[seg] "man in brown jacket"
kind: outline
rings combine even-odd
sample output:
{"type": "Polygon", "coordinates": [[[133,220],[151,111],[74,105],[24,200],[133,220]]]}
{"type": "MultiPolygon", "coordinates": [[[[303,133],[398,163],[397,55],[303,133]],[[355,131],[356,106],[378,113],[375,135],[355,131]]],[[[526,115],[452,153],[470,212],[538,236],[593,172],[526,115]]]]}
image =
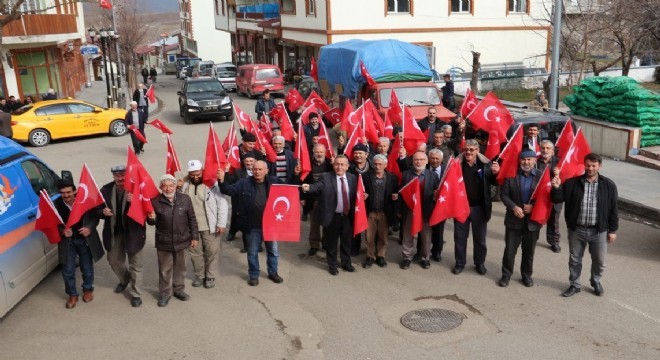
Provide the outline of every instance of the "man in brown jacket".
{"type": "Polygon", "coordinates": [[[155,243],[157,253],[159,272],[159,294],[158,307],[166,307],[172,295],[182,301],[187,301],[190,297],[185,291],[184,277],[186,272],[185,259],[185,250],[190,247],[195,248],[198,242],[198,227],[191,200],[188,195],[176,192],[176,180],[172,175],[166,174],[161,177],[160,183],[161,195],[151,200],[154,212],[150,213],[147,219],[147,224],[156,226],[155,243]]]}

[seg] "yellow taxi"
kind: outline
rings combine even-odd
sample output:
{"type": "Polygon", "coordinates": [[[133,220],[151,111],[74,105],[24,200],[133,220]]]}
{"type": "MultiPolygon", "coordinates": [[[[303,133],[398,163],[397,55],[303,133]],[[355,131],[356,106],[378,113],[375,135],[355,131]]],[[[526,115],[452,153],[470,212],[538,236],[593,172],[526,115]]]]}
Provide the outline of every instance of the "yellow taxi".
{"type": "Polygon", "coordinates": [[[72,99],[61,99],[57,100],[43,101],[21,107],[11,113],[11,125],[13,132],[13,139],[20,142],[28,142],[31,146],[39,147],[48,145],[52,139],[57,139],[107,133],[113,136],[123,136],[128,132],[124,120],[126,110],[115,108],[106,109],[83,101],[72,99]]]}

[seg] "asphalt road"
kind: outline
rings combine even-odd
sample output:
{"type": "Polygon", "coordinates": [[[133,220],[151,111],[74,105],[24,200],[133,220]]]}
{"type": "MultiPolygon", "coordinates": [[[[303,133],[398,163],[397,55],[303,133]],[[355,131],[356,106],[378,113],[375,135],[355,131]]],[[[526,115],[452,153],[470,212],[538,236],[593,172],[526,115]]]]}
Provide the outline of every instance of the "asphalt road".
{"type": "MultiPolygon", "coordinates": [[[[307,256],[308,242],[280,243],[280,275],[285,279],[283,284],[274,284],[265,277],[265,257],[261,254],[262,268],[261,285],[248,287],[246,255],[239,253],[241,241],[222,243],[221,274],[214,289],[186,287],[192,298],[186,303],[173,299],[167,308],[157,308],[157,264],[151,227],[144,253],[144,305],[137,309],[130,307],[128,296],[112,293],[117,281],[104,258],[96,264],[95,300],[67,311],[64,307],[66,298],[60,273],[57,269],[0,322],[0,358],[5,359],[67,359],[71,358],[120,359],[455,359],[655,359],[660,358],[660,292],[657,276],[660,272],[660,230],[622,219],[617,242],[609,248],[608,266],[603,279],[604,296],[596,298],[588,284],[588,274],[583,277],[584,291],[570,299],[559,296],[568,285],[568,248],[562,220],[562,253],[554,254],[542,240],[537,247],[533,288],[523,287],[517,268],[509,288],[497,287],[504,245],[503,206],[496,202],[488,234],[487,274],[481,277],[470,265],[458,277],[449,271],[453,265],[453,226],[449,223],[445,230],[446,243],[440,264],[433,262],[429,271],[415,265],[408,270],[398,269],[401,248],[392,237],[387,256],[390,265],[384,269],[375,266],[367,271],[359,266],[363,258],[353,258],[358,271],[333,277],[327,273],[323,251],[311,258],[307,256]],[[457,313],[452,330],[439,333],[414,332],[402,326],[400,318],[410,310],[440,308],[457,313]]],[[[45,148],[31,149],[57,170],[71,169],[77,178],[83,163],[87,163],[100,185],[111,180],[110,167],[125,162],[128,138],[99,137],[55,142],[45,148]]],[[[208,123],[185,125],[178,114],[176,91],[181,83],[171,75],[159,77],[157,93],[165,106],[157,116],[174,131],[173,141],[182,163],[193,158],[204,160],[208,123]]],[[[156,180],[165,170],[166,140],[153,128],[148,128],[146,151],[140,158],[156,180]]],[[[238,106],[252,114],[255,100],[238,99],[238,106]]],[[[229,123],[215,123],[216,129],[223,138],[229,123]]],[[[303,223],[303,240],[309,231],[303,223]]],[[[585,271],[590,267],[590,260],[585,260],[585,271]]],[[[189,271],[187,285],[193,279],[189,271]]]]}

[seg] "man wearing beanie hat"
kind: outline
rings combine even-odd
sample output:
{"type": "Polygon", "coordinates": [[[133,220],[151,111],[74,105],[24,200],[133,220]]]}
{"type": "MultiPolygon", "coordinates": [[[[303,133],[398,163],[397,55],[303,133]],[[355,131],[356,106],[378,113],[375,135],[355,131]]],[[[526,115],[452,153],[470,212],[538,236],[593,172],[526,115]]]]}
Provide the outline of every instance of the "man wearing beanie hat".
{"type": "Polygon", "coordinates": [[[502,202],[506,208],[506,213],[504,221],[505,229],[505,248],[502,263],[502,276],[499,282],[499,286],[504,287],[508,286],[513,270],[517,250],[520,245],[522,249],[521,266],[522,283],[527,287],[533,286],[532,276],[534,252],[542,225],[530,219],[533,206],[531,198],[543,172],[536,170],[536,151],[527,148],[519,154],[519,169],[515,177],[506,178],[502,184],[500,194],[502,202]]]}
{"type": "Polygon", "coordinates": [[[260,152],[255,149],[257,138],[253,133],[247,132],[241,128],[242,143],[238,146],[239,152],[239,156],[242,160],[244,154],[251,153],[256,160],[266,160],[265,152],[260,152]]]}
{"type": "Polygon", "coordinates": [[[198,226],[200,245],[189,249],[195,278],[192,283],[192,287],[214,288],[215,280],[218,269],[218,263],[220,256],[221,244],[220,237],[225,231],[227,225],[228,211],[228,202],[226,196],[220,193],[217,183],[209,188],[202,182],[203,167],[200,160],[190,160],[187,164],[188,175],[183,180],[180,192],[190,196],[198,226]]]}
{"type": "Polygon", "coordinates": [[[199,235],[196,218],[191,200],[188,195],[176,192],[176,180],[171,174],[166,174],[161,177],[159,186],[162,194],[150,200],[154,210],[147,216],[147,224],[156,226],[155,245],[157,252],[159,275],[159,294],[158,307],[166,307],[172,296],[182,301],[187,301],[190,297],[185,291],[185,275],[186,271],[185,260],[185,249],[197,247],[199,235]]]}

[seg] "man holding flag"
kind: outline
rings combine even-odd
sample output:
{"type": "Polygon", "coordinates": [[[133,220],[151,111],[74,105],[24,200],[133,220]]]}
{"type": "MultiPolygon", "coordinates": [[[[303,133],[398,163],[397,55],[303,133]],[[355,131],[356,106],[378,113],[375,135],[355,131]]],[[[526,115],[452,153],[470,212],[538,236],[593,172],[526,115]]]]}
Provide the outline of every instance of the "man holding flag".
{"type": "MultiPolygon", "coordinates": [[[[558,204],[554,204],[550,210],[550,215],[546,227],[546,239],[553,252],[557,253],[561,252],[560,241],[560,229],[559,222],[563,204],[559,203],[558,204]]],[[[547,167],[550,174],[550,178],[552,178],[555,169],[559,164],[559,158],[555,154],[555,147],[550,140],[542,140],[540,143],[540,150],[541,154],[538,158],[537,165],[537,169],[543,172],[547,167]]]]}
{"type": "Polygon", "coordinates": [[[138,103],[135,101],[131,101],[130,108],[127,112],[125,116],[125,124],[134,128],[130,130],[130,134],[135,154],[138,155],[142,152],[144,152],[143,147],[144,143],[136,133],[137,131],[142,135],[142,139],[146,139],[145,129],[145,125],[147,122],[147,115],[142,111],[138,107],[138,103]]]}
{"type": "Polygon", "coordinates": [[[126,166],[118,165],[111,168],[113,181],[104,185],[100,191],[103,196],[106,206],[97,211],[97,217],[104,219],[103,233],[103,245],[107,252],[107,258],[112,269],[119,279],[119,283],[114,290],[115,293],[122,293],[130,284],[131,306],[136,307],[141,306],[143,257],[142,250],[145,244],[146,230],[144,223],[140,224],[127,215],[133,196],[126,186],[126,166]],[[128,267],[125,265],[128,257],[128,267]]]}
{"type": "Polygon", "coordinates": [[[521,267],[522,282],[527,287],[533,287],[532,277],[534,254],[536,245],[542,225],[530,219],[533,207],[532,200],[532,195],[540,181],[542,172],[536,169],[536,152],[532,149],[526,149],[519,154],[519,169],[515,177],[507,177],[502,185],[500,194],[502,202],[506,208],[506,213],[504,221],[505,229],[505,248],[502,263],[502,276],[499,282],[499,286],[504,287],[508,286],[513,270],[517,250],[519,246],[522,248],[521,267]]]}
{"type": "MultiPolygon", "coordinates": [[[[62,240],[58,243],[59,262],[62,268],[62,273],[65,285],[65,291],[69,298],[66,303],[66,308],[71,309],[75,307],[80,295],[76,288],[76,263],[79,262],[83,280],[82,288],[83,292],[83,301],[87,303],[93,300],[94,263],[103,257],[104,252],[99,235],[96,229],[99,221],[91,212],[87,210],[80,220],[68,227],[64,228],[61,233],[62,240]]],[[[57,184],[61,197],[55,200],[54,205],[64,223],[68,222],[71,212],[76,203],[76,187],[72,182],[62,181],[57,184]]]]}

